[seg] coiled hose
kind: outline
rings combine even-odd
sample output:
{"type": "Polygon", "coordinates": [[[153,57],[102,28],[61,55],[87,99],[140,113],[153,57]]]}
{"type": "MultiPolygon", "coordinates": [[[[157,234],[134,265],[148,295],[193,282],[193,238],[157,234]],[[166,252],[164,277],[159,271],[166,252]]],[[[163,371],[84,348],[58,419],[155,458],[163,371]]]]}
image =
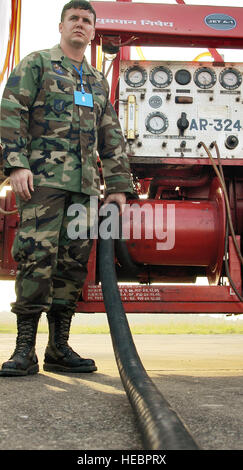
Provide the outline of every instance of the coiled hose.
{"type": "Polygon", "coordinates": [[[114,241],[110,237],[109,239],[99,239],[99,266],[102,289],[114,352],[118,368],[123,385],[136,417],[141,435],[144,449],[151,450],[198,450],[199,448],[187,429],[177,415],[171,408],[147,374],[137,352],[123,306],[117,284],[114,260],[114,241]]]}

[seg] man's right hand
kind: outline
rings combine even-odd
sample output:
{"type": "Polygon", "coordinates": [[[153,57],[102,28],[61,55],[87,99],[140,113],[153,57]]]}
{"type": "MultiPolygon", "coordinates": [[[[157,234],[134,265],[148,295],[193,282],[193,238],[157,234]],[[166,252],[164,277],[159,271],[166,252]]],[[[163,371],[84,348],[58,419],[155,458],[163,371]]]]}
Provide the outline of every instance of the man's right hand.
{"type": "Polygon", "coordinates": [[[31,199],[31,195],[30,191],[34,192],[33,179],[33,175],[31,171],[31,170],[19,168],[15,168],[17,169],[12,170],[10,176],[10,184],[15,194],[25,201],[27,201],[31,199]]]}

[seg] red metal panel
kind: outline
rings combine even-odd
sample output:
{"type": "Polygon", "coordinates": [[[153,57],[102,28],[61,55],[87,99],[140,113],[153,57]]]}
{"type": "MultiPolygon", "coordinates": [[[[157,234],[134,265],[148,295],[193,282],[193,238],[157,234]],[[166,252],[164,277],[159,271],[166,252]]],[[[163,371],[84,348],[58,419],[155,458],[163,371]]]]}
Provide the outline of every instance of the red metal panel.
{"type": "MultiPolygon", "coordinates": [[[[179,302],[181,303],[172,302],[163,303],[139,302],[123,303],[126,313],[142,313],[175,314],[198,314],[202,313],[213,314],[217,313],[226,314],[243,314],[242,304],[233,302],[215,302],[209,301],[205,302],[201,301],[194,302],[179,302]]],[[[104,304],[100,302],[88,303],[82,302],[78,304],[77,312],[90,313],[105,313],[106,311],[104,304]]]]}
{"type": "MultiPolygon", "coordinates": [[[[146,169],[146,176],[149,177],[154,176],[155,172],[154,165],[165,164],[163,165],[172,164],[179,165],[181,164],[190,166],[194,165],[211,166],[211,162],[210,162],[209,158],[185,158],[163,157],[156,157],[152,159],[145,158],[141,157],[130,157],[129,159],[130,163],[134,165],[139,164],[143,164],[146,169]]],[[[227,166],[242,167],[243,165],[243,159],[242,158],[238,159],[228,159],[223,161],[223,166],[227,166]]]]}
{"type": "MultiPolygon", "coordinates": [[[[128,285],[124,286],[120,286],[120,292],[126,313],[238,313],[243,313],[243,304],[238,299],[231,287],[227,286],[167,286],[135,286],[128,285]]],[[[105,312],[101,287],[97,286],[89,286],[88,291],[88,298],[83,302],[79,302],[77,308],[76,312],[105,312]]]]}
{"type": "Polygon", "coordinates": [[[117,56],[114,61],[113,66],[112,82],[110,99],[112,104],[115,105],[116,93],[117,89],[117,85],[119,81],[119,67],[120,55],[120,51],[117,55],[117,56]]]}
{"type": "MultiPolygon", "coordinates": [[[[0,272],[3,266],[3,262],[4,244],[4,216],[1,212],[0,215],[0,272]]],[[[5,199],[6,198],[2,197],[0,199],[0,205],[1,209],[5,210],[5,199]]]]}
{"type": "MultiPolygon", "coordinates": [[[[12,245],[14,240],[18,224],[19,217],[18,214],[14,214],[10,215],[6,215],[4,218],[4,228],[3,235],[4,233],[3,246],[3,257],[2,268],[0,271],[0,276],[5,279],[7,278],[14,279],[16,272],[17,265],[16,264],[12,257],[11,252],[12,245]]],[[[6,195],[5,204],[5,211],[12,211],[16,209],[14,192],[8,191],[6,195]]]]}
{"type": "MultiPolygon", "coordinates": [[[[243,303],[238,298],[231,286],[209,286],[187,285],[170,285],[162,284],[144,285],[124,284],[119,286],[121,298],[124,304],[124,308],[127,313],[238,313],[243,313],[243,303]]],[[[83,301],[79,302],[77,308],[77,312],[105,312],[106,310],[103,302],[102,287],[95,283],[94,268],[92,260],[90,266],[92,271],[89,275],[83,290],[83,301]]],[[[236,253],[231,237],[229,237],[229,256],[230,260],[229,267],[231,276],[239,292],[241,292],[241,277],[240,262],[236,253]]],[[[96,252],[96,246],[92,254],[95,258],[96,252]]],[[[240,237],[236,238],[240,246],[240,237]]]]}
{"type": "MultiPolygon", "coordinates": [[[[184,46],[185,44],[197,46],[222,47],[242,48],[243,44],[243,8],[233,7],[201,6],[179,4],[175,5],[143,3],[111,2],[95,2],[91,2],[97,13],[97,23],[96,27],[97,37],[101,34],[119,35],[123,42],[129,38],[133,37],[133,44],[138,44],[142,45],[147,44],[158,44],[184,46]],[[205,19],[214,14],[219,15],[226,15],[227,22],[232,18],[232,29],[225,29],[223,25],[221,29],[216,29],[217,25],[213,24],[208,25],[205,19]]],[[[219,21],[217,16],[215,22],[219,21]]]]}
{"type": "MultiPolygon", "coordinates": [[[[235,285],[238,292],[241,293],[242,291],[241,267],[241,264],[238,256],[233,242],[232,237],[229,237],[229,269],[231,277],[235,285]]],[[[240,249],[240,237],[236,235],[236,239],[239,247],[240,249]]]]}

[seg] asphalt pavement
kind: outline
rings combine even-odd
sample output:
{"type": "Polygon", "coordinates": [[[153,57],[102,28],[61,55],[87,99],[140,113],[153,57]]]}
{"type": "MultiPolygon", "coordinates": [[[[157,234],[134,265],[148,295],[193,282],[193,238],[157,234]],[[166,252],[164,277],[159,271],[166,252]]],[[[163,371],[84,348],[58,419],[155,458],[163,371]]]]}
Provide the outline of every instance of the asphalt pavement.
{"type": "MultiPolygon", "coordinates": [[[[43,371],[43,357],[48,335],[39,333],[37,339],[37,350],[40,366],[39,374],[28,377],[0,377],[0,394],[1,398],[0,417],[0,450],[115,450],[143,450],[141,439],[132,409],[122,384],[115,359],[110,335],[94,334],[88,335],[72,334],[70,340],[71,346],[83,356],[95,358],[99,371],[91,374],[63,374],[43,371]]],[[[134,335],[134,341],[143,364],[148,374],[187,427],[202,450],[243,450],[243,336],[237,334],[227,335],[134,335]]],[[[9,357],[15,347],[15,334],[0,334],[0,364],[9,357]]]]}

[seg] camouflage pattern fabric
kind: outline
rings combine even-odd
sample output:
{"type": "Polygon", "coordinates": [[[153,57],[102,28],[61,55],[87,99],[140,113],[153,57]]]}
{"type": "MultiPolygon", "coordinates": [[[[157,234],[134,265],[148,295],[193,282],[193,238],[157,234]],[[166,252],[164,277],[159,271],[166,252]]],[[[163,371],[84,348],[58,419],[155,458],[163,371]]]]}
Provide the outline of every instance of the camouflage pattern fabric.
{"type": "Polygon", "coordinates": [[[123,192],[133,193],[133,189],[129,163],[125,150],[124,140],[117,116],[108,98],[109,92],[109,86],[104,76],[89,64],[84,57],[83,64],[83,82],[85,91],[93,96],[94,107],[77,106],[74,102],[74,90],[81,90],[79,75],[68,58],[63,53],[59,45],[51,49],[32,53],[20,62],[10,76],[4,91],[1,106],[1,142],[3,146],[4,172],[7,177],[10,173],[11,169],[17,167],[31,169],[34,175],[34,185],[64,189],[89,195],[100,195],[100,179],[97,164],[97,150],[100,158],[105,185],[106,193],[123,192]]]}
{"type": "Polygon", "coordinates": [[[31,199],[27,203],[22,200],[17,201],[20,217],[20,225],[12,249],[12,255],[19,265],[16,277],[16,301],[12,305],[12,311],[18,314],[39,314],[50,310],[57,311],[64,316],[69,316],[73,315],[87,272],[86,266],[92,246],[93,240],[78,238],[74,241],[68,236],[67,227],[74,217],[67,216],[67,208],[72,204],[81,204],[87,209],[88,233],[95,219],[90,212],[89,202],[90,198],[87,195],[44,187],[35,189],[31,199]]]}
{"type": "Polygon", "coordinates": [[[2,150],[2,146],[0,144],[0,184],[6,179],[4,175],[3,166],[2,150]]]}

